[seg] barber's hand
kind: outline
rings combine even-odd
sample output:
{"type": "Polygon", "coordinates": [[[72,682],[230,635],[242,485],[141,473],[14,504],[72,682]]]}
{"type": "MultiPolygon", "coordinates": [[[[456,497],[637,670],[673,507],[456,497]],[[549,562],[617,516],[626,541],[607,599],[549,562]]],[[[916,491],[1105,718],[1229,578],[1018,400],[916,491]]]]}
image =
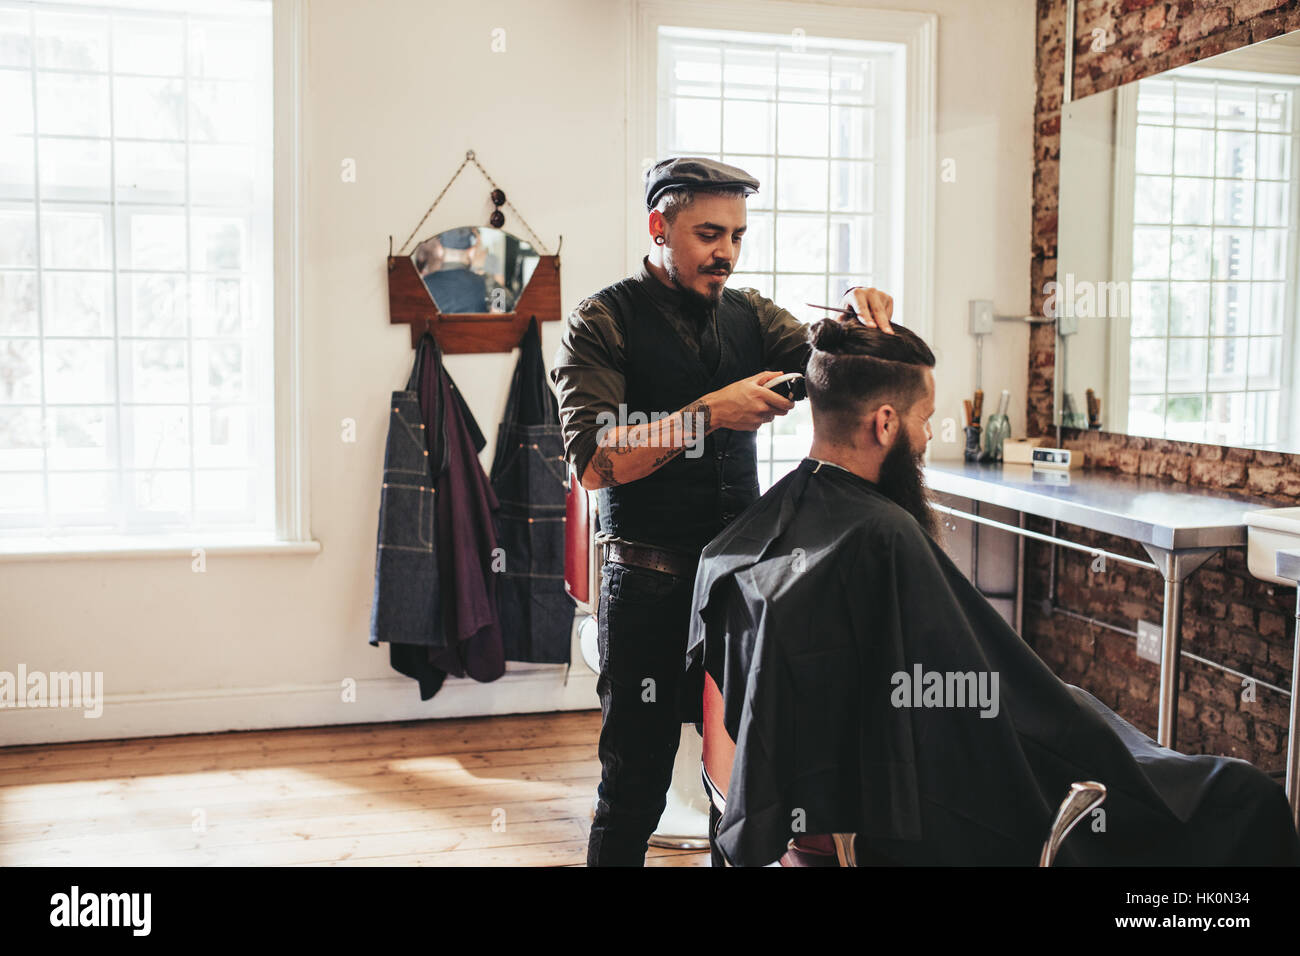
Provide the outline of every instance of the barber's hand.
{"type": "Polygon", "coordinates": [[[783,415],[795,407],[795,403],[762,384],[783,374],[779,371],[766,371],[739,380],[717,391],[703,396],[701,400],[710,406],[710,426],[745,431],[754,431],[778,415],[783,415]]]}
{"type": "Polygon", "coordinates": [[[893,298],[881,290],[871,287],[854,287],[847,290],[840,302],[838,307],[853,310],[860,321],[867,325],[876,327],[892,335],[891,321],[893,310],[893,298]]]}

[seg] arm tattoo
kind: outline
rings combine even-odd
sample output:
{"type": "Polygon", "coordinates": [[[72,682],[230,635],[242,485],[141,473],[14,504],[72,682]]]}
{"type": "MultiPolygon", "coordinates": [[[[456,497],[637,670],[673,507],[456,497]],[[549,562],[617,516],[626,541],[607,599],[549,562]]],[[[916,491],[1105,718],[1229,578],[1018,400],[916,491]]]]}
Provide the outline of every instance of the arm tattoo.
{"type": "Polygon", "coordinates": [[[613,462],[610,453],[611,449],[606,446],[599,446],[594,453],[590,461],[590,466],[603,483],[610,486],[620,484],[614,474],[613,462]]]}
{"type": "Polygon", "coordinates": [[[708,404],[701,401],[685,408],[677,414],[618,432],[611,432],[607,437],[611,443],[598,445],[588,465],[607,487],[623,484],[615,475],[615,456],[629,454],[640,447],[659,446],[666,449],[651,462],[650,471],[656,470],[687,448],[687,440],[699,442],[710,432],[711,410],[708,404]]]}

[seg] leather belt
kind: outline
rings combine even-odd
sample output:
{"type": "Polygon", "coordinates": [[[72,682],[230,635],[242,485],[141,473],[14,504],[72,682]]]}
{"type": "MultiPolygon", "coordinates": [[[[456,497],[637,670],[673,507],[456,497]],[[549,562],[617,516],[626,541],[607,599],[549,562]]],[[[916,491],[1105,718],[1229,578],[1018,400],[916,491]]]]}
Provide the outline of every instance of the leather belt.
{"type": "Polygon", "coordinates": [[[694,576],[699,560],[698,555],[689,555],[683,552],[669,551],[646,545],[622,541],[611,540],[606,543],[605,559],[612,562],[646,568],[678,576],[694,576]]]}

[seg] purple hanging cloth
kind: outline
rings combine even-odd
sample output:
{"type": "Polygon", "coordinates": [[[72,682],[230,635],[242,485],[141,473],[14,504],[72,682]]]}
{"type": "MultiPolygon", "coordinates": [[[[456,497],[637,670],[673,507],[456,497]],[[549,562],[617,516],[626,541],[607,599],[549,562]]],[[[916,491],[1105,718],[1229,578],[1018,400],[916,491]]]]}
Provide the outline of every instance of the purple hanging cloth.
{"type": "Polygon", "coordinates": [[[435,346],[431,360],[422,369],[420,398],[427,428],[434,428],[438,406],[444,411],[443,462],[434,462],[436,511],[435,536],[446,648],[429,650],[430,663],[452,675],[488,683],[505,673],[505,655],[497,604],[497,576],[491,567],[497,543],[493,519],[500,505],[477,455],[487,443],[473,416],[442,361],[442,354],[435,346]]]}

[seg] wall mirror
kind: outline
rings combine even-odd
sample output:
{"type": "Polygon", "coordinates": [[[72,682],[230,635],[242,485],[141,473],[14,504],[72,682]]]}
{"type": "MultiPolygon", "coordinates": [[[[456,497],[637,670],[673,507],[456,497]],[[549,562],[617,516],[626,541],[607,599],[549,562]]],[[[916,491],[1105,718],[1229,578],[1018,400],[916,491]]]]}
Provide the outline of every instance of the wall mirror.
{"type": "Polygon", "coordinates": [[[1062,429],[1080,428],[1212,444],[1300,452],[1300,241],[1300,30],[1069,102],[1061,112],[1058,255],[1055,285],[1046,288],[1045,311],[1056,316],[1058,333],[1054,384],[1056,423],[1062,429]]]}
{"type": "Polygon", "coordinates": [[[420,242],[409,255],[388,255],[388,275],[390,322],[408,324],[413,347],[425,332],[431,332],[445,353],[510,351],[518,345],[530,321],[559,321],[561,313],[559,254],[540,254],[532,244],[500,229],[484,226],[463,226],[442,231],[420,242]]]}
{"type": "Polygon", "coordinates": [[[415,246],[411,257],[421,278],[441,313],[508,313],[512,311],[539,260],[538,254],[529,243],[500,229],[476,226],[464,226],[442,231],[415,246]]]}

